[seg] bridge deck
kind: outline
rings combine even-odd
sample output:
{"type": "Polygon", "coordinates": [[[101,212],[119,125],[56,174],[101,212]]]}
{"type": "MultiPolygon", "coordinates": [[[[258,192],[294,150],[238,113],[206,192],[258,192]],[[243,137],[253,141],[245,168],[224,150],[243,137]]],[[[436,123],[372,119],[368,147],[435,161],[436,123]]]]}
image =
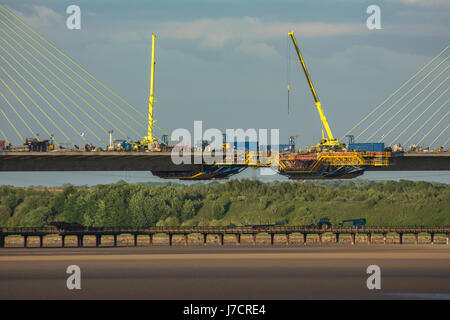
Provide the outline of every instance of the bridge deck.
{"type": "MultiPolygon", "coordinates": [[[[0,152],[0,171],[176,171],[190,171],[201,170],[201,164],[195,164],[192,159],[191,164],[176,165],[171,161],[171,152],[85,152],[66,151],[62,152],[0,152]]],[[[371,167],[366,170],[388,171],[450,170],[450,152],[441,152],[439,153],[408,153],[394,154],[390,160],[391,165],[387,167],[371,167]]]]}
{"type": "Polygon", "coordinates": [[[174,165],[172,161],[170,152],[87,152],[65,151],[63,152],[0,152],[0,171],[154,171],[182,171],[191,169],[196,166],[200,168],[200,165],[174,165]]]}
{"type": "Polygon", "coordinates": [[[386,167],[370,167],[366,170],[371,171],[433,171],[450,170],[450,152],[430,152],[426,153],[393,153],[391,158],[389,160],[390,165],[386,167]]]}

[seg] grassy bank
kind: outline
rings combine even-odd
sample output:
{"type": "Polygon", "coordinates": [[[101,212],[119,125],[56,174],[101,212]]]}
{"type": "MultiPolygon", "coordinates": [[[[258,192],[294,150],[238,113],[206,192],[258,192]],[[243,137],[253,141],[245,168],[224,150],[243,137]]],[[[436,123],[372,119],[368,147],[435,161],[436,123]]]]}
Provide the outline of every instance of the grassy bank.
{"type": "Polygon", "coordinates": [[[404,181],[371,182],[367,181],[333,181],[329,183],[293,182],[264,183],[254,180],[232,180],[225,183],[196,184],[191,186],[168,184],[153,185],[120,183],[109,185],[100,185],[88,188],[77,188],[69,185],[57,190],[50,190],[43,188],[16,188],[5,186],[0,187],[0,226],[16,227],[21,226],[43,227],[47,221],[59,221],[76,222],[88,226],[127,226],[134,227],[184,225],[218,225],[260,223],[264,224],[280,222],[290,225],[298,225],[315,223],[322,217],[329,217],[332,223],[336,224],[345,219],[366,218],[369,225],[450,225],[450,187],[444,184],[404,181]]]}

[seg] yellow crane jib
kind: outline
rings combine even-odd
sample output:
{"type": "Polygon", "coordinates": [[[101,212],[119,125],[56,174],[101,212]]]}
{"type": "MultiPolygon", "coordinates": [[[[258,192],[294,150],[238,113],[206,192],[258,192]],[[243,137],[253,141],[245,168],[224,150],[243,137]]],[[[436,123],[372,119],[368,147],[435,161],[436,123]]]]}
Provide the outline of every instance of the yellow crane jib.
{"type": "Polygon", "coordinates": [[[302,56],[298,45],[294,35],[293,31],[287,33],[291,38],[301,64],[308,83],[314,99],[316,106],[317,107],[322,124],[326,132],[328,139],[322,139],[320,144],[330,146],[340,145],[339,140],[334,138],[329,125],[325,116],[316,92],[309,74],[302,56]]]}
{"type": "Polygon", "coordinates": [[[152,47],[151,68],[150,90],[149,100],[148,111],[149,111],[148,122],[148,133],[146,139],[149,143],[153,143],[154,141],[152,130],[154,121],[153,117],[154,95],[154,86],[155,64],[155,43],[156,35],[152,34],[152,47]]]}

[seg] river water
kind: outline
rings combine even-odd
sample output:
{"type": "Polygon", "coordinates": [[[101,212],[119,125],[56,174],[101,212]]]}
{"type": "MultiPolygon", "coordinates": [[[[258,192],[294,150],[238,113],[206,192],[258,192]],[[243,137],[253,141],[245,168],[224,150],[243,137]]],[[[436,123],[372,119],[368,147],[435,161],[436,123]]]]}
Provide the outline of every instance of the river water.
{"type": "MultiPolygon", "coordinates": [[[[150,182],[156,183],[161,182],[179,182],[185,184],[197,183],[198,181],[194,182],[174,180],[169,180],[161,179],[152,175],[151,172],[139,171],[120,171],[106,172],[97,171],[93,172],[4,172],[0,173],[0,185],[9,185],[19,187],[37,186],[56,187],[69,183],[78,186],[86,185],[89,186],[100,184],[112,184],[124,179],[127,183],[150,182]]],[[[450,183],[450,171],[409,171],[405,172],[397,171],[390,171],[388,172],[368,172],[355,179],[378,180],[393,180],[397,181],[403,179],[405,180],[450,183]]],[[[249,168],[239,174],[232,177],[232,179],[242,179],[247,178],[260,180],[264,182],[283,181],[289,181],[286,177],[277,174],[271,175],[261,174],[260,169],[249,168]]]]}

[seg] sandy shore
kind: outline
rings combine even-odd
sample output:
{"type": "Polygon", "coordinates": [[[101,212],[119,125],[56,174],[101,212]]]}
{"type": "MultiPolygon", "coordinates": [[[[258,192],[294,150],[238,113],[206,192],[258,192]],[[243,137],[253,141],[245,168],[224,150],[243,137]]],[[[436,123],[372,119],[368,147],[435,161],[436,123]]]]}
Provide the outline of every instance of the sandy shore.
{"type": "Polygon", "coordinates": [[[5,248],[0,251],[0,299],[258,299],[450,299],[450,248],[446,245],[371,245],[320,245],[311,243],[307,246],[253,246],[243,245],[239,247],[223,246],[177,246],[157,245],[150,247],[86,248],[5,248]],[[369,265],[378,265],[381,269],[381,290],[369,290],[366,285],[368,275],[365,271],[369,265]],[[65,286],[69,275],[65,272],[69,265],[78,265],[81,270],[81,290],[70,290],[65,286]]]}

